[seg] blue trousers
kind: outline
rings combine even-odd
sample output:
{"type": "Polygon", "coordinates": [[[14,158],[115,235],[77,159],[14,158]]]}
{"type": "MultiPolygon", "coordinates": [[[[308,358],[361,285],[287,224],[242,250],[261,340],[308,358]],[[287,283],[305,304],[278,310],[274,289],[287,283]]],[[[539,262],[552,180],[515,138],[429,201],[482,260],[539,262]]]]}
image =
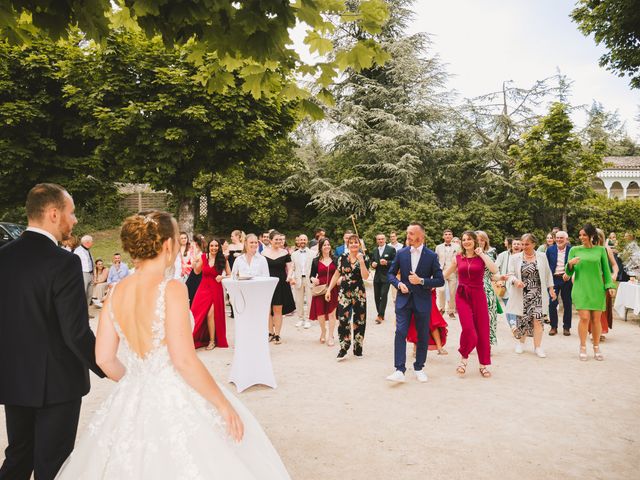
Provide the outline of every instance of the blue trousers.
{"type": "Polygon", "coordinates": [[[416,359],[414,363],[414,370],[418,371],[422,370],[426,362],[430,329],[429,331],[431,311],[423,312],[419,312],[414,309],[413,302],[411,299],[403,308],[396,308],[396,326],[394,348],[394,362],[396,370],[406,372],[406,354],[407,342],[406,340],[412,314],[414,316],[418,338],[416,355],[416,359]]]}
{"type": "Polygon", "coordinates": [[[571,293],[573,284],[571,280],[565,281],[561,277],[554,275],[554,288],[556,295],[556,301],[550,300],[549,309],[550,327],[557,329],[558,327],[558,298],[562,298],[564,307],[563,320],[563,329],[570,329],[572,322],[572,302],[571,293]]]}

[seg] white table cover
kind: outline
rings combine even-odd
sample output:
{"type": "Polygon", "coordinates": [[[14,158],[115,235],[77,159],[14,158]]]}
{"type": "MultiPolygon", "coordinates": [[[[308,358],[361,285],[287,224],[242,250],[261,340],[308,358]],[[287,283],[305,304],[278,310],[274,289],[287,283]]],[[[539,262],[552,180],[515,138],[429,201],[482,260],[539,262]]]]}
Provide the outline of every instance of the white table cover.
{"type": "Polygon", "coordinates": [[[621,317],[625,318],[626,309],[632,309],[635,315],[640,314],[640,283],[622,282],[618,284],[616,296],[614,304],[614,309],[621,317]]]}
{"type": "Polygon", "coordinates": [[[223,285],[228,292],[233,309],[235,324],[235,348],[229,381],[235,384],[237,391],[241,392],[253,385],[261,384],[276,388],[277,386],[271,362],[268,338],[268,323],[271,300],[279,279],[270,277],[256,277],[250,280],[238,280],[227,278],[222,280],[223,285]]]}

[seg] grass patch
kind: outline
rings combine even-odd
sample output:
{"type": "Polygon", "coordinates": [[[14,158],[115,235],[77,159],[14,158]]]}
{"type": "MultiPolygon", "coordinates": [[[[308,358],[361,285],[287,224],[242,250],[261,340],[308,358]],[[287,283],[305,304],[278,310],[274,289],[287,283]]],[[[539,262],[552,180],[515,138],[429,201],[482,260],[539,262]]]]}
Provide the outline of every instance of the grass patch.
{"type": "Polygon", "coordinates": [[[101,258],[107,267],[111,266],[113,254],[117,252],[121,253],[123,262],[127,263],[130,268],[132,267],[132,262],[130,257],[127,253],[123,251],[121,242],[119,237],[120,231],[120,227],[93,232],[90,233],[94,240],[94,245],[91,250],[94,260],[101,258]]]}

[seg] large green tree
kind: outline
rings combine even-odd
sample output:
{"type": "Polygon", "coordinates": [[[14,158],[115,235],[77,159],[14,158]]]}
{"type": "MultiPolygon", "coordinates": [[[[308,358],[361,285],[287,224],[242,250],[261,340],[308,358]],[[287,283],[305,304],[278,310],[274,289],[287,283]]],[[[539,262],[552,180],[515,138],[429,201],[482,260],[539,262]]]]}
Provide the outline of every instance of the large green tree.
{"type": "Polygon", "coordinates": [[[84,45],[65,60],[65,99],[68,105],[80,111],[84,118],[83,134],[96,144],[95,156],[124,179],[151,184],[154,188],[171,192],[177,200],[179,223],[184,230],[192,231],[194,219],[194,198],[198,192],[193,182],[203,173],[221,171],[231,164],[258,161],[272,152],[275,145],[290,132],[296,120],[295,104],[276,97],[256,99],[239,88],[229,88],[225,94],[208,91],[194,79],[194,66],[187,61],[184,49],[167,49],[158,37],[149,40],[142,35],[121,30],[109,35],[103,50],[84,45]]]}
{"type": "Polygon", "coordinates": [[[577,23],[580,30],[584,35],[593,35],[597,44],[603,44],[609,51],[600,57],[600,65],[612,71],[620,76],[629,76],[631,88],[640,88],[640,0],[579,0],[571,15],[572,19],[577,23]]]}
{"type": "Polygon", "coordinates": [[[557,101],[551,107],[549,113],[524,135],[522,145],[514,145],[509,151],[516,161],[516,168],[522,179],[530,188],[530,196],[542,200],[547,207],[560,212],[563,230],[567,229],[567,213],[589,197],[592,192],[590,186],[595,176],[603,167],[601,151],[602,145],[591,148],[584,148],[574,131],[574,126],[569,116],[569,106],[557,101]]]}
{"type": "Polygon", "coordinates": [[[106,192],[111,189],[109,180],[113,178],[100,160],[93,156],[96,141],[82,134],[84,124],[80,109],[68,105],[63,97],[65,82],[61,62],[73,55],[77,48],[67,43],[58,43],[46,39],[35,41],[29,46],[23,48],[10,46],[5,42],[0,42],[0,192],[0,208],[6,212],[24,204],[27,191],[36,183],[46,181],[62,183],[73,194],[79,207],[85,207],[97,194],[106,192]]]}

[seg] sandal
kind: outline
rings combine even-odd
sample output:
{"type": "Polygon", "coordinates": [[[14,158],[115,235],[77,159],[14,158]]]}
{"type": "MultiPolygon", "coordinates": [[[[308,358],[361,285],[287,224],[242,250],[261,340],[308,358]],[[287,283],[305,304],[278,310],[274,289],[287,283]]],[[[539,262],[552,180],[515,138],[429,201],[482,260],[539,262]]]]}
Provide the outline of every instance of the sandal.
{"type": "Polygon", "coordinates": [[[333,336],[332,338],[331,336],[327,342],[327,345],[330,347],[334,346],[335,344],[333,336]]]}
{"type": "Polygon", "coordinates": [[[205,350],[213,350],[216,346],[215,341],[213,340],[211,340],[207,346],[206,345],[205,350]]]}
{"type": "Polygon", "coordinates": [[[281,340],[279,335],[274,335],[274,343],[278,345],[281,344],[281,340]]]}
{"type": "Polygon", "coordinates": [[[325,339],[326,335],[324,334],[322,334],[319,341],[320,341],[321,344],[324,344],[326,340],[325,339]]]}
{"type": "Polygon", "coordinates": [[[489,378],[493,375],[491,373],[486,366],[483,366],[479,368],[479,371],[482,377],[485,378],[489,378]]]}
{"type": "Polygon", "coordinates": [[[438,351],[438,355],[448,355],[448,352],[443,348],[441,348],[436,351],[438,351]]]}
{"type": "Polygon", "coordinates": [[[604,360],[604,358],[601,352],[600,351],[599,346],[595,346],[593,347],[594,351],[594,356],[595,360],[600,361],[604,360]]]}
{"type": "Polygon", "coordinates": [[[459,375],[463,375],[466,373],[467,363],[463,358],[460,362],[456,369],[456,371],[459,375]]]}
{"type": "Polygon", "coordinates": [[[579,357],[580,361],[586,361],[587,359],[587,357],[586,346],[581,346],[580,348],[579,357]]]}

